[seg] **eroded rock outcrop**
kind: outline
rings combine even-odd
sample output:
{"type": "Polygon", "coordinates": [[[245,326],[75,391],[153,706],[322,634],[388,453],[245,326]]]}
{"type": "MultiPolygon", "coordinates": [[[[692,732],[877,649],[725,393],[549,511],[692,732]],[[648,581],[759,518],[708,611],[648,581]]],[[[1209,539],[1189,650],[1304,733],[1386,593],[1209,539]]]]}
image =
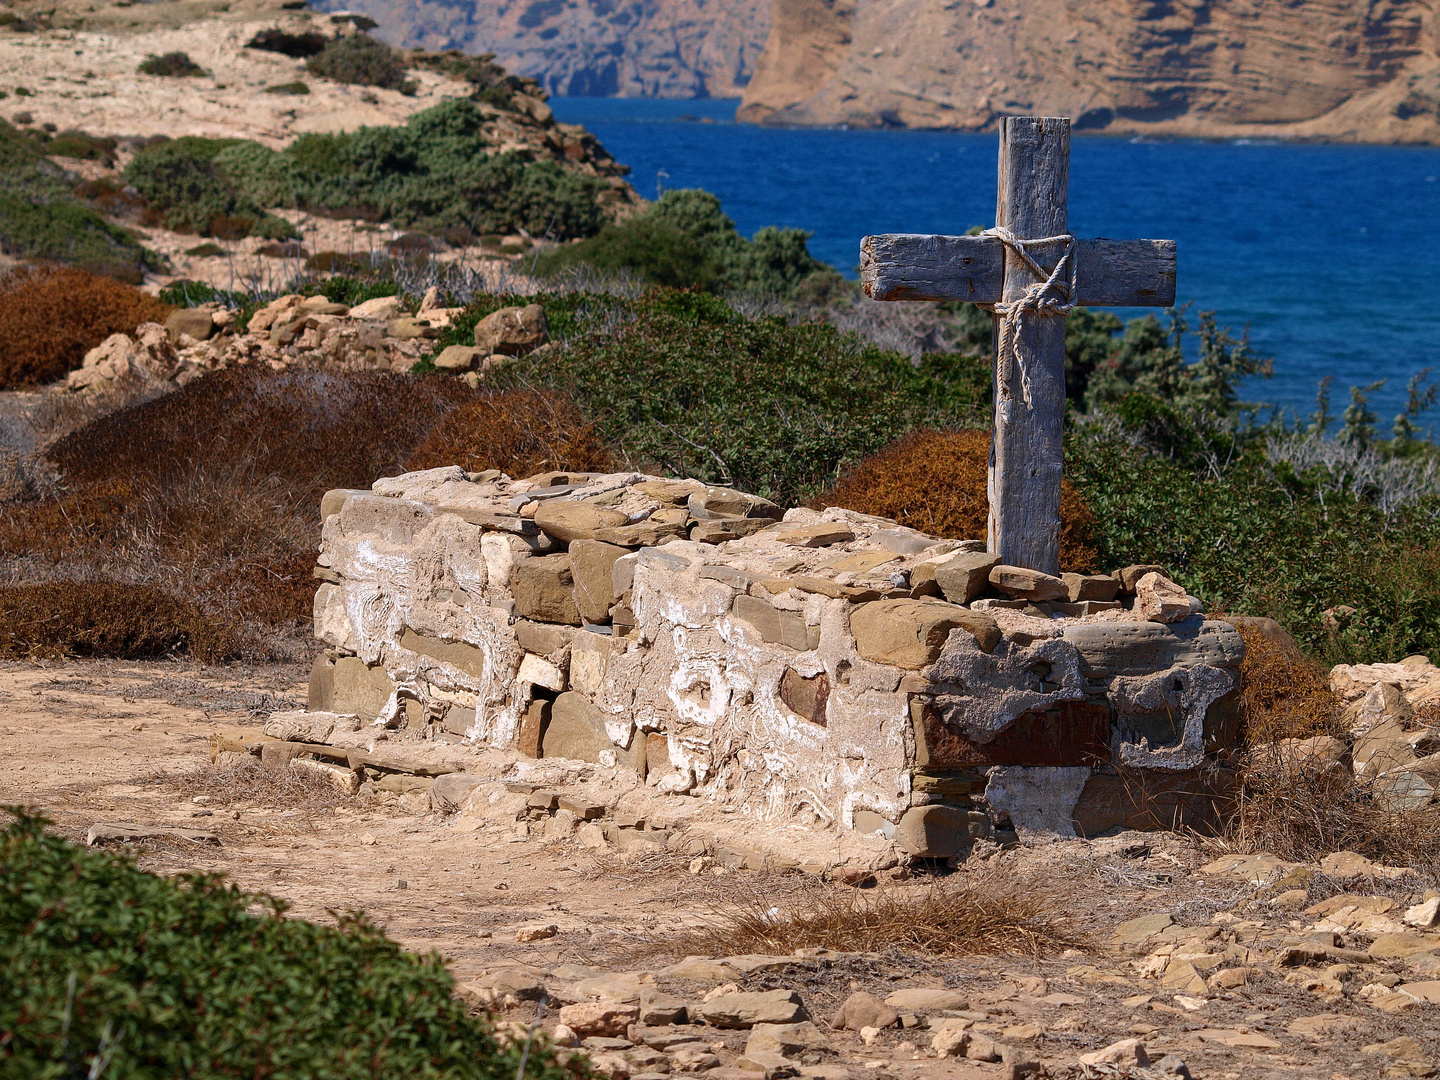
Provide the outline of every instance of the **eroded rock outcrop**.
{"type": "Polygon", "coordinates": [[[1359,5],[1339,0],[1268,3],[1263,0],[1163,0],[1153,3],[1112,3],[1090,0],[775,0],[769,39],[739,113],[740,119],[778,125],[899,126],[979,130],[992,126],[1001,114],[1071,115],[1079,129],[1200,135],[1277,135],[1385,142],[1440,142],[1440,78],[1434,6],[1431,0],[1397,0],[1359,5]]]}

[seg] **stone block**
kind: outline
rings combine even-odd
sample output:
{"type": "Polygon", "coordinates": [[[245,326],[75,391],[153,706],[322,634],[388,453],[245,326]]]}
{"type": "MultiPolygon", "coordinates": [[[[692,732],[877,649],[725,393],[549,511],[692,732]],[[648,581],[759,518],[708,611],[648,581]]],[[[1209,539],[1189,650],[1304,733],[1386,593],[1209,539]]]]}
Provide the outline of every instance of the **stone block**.
{"type": "Polygon", "coordinates": [[[545,730],[549,723],[552,701],[546,698],[535,698],[528,704],[522,716],[518,734],[517,745],[518,752],[533,758],[540,758],[545,730]]]}
{"type": "Polygon", "coordinates": [[[629,749],[616,747],[606,732],[604,712],[580,694],[571,691],[558,695],[551,708],[551,715],[540,742],[541,758],[560,757],[597,763],[602,761],[601,754],[613,754],[615,763],[628,766],[645,776],[645,739],[632,737],[629,749]]]}
{"type": "Polygon", "coordinates": [[[1078,603],[1084,601],[1113,601],[1119,589],[1119,583],[1112,575],[1089,575],[1074,573],[1064,573],[1059,576],[1067,590],[1066,600],[1071,603],[1078,603]]]}
{"type": "Polygon", "coordinates": [[[790,711],[810,722],[823,727],[827,725],[827,706],[830,689],[829,676],[823,671],[812,677],[805,677],[794,669],[787,667],[780,682],[779,695],[782,701],[790,711]]]}
{"type": "Polygon", "coordinates": [[[428,794],[433,784],[434,778],[416,776],[398,773],[388,773],[381,776],[375,781],[376,787],[381,790],[399,794],[407,794],[413,791],[424,791],[428,794]]]}
{"type": "Polygon", "coordinates": [[[907,988],[894,991],[883,1002],[892,1008],[909,1012],[963,1011],[969,1007],[969,998],[959,991],[936,988],[907,988]]]}
{"type": "Polygon", "coordinates": [[[364,722],[373,722],[380,714],[395,691],[395,685],[381,665],[369,666],[357,657],[341,657],[334,663],[329,711],[356,714],[364,722]]]}
{"type": "Polygon", "coordinates": [[[999,556],[983,552],[972,552],[955,550],[917,564],[911,575],[912,586],[928,580],[934,580],[947,601],[957,604],[967,604],[982,595],[989,585],[989,574],[1000,563],[999,556]]]}
{"type": "Polygon", "coordinates": [[[297,757],[289,763],[289,768],[301,775],[326,781],[345,794],[357,794],[360,786],[360,777],[355,771],[347,767],[303,757],[297,757]]]}
{"type": "Polygon", "coordinates": [[[775,503],[755,495],[729,488],[706,487],[692,490],[687,497],[686,504],[690,515],[699,520],[718,518],[762,518],[777,522],[784,517],[784,510],[775,503]]]}
{"type": "Polygon", "coordinates": [[[346,500],[352,495],[368,495],[369,492],[356,489],[332,489],[325,492],[321,499],[320,510],[322,521],[341,510],[346,500]]]}
{"type": "Polygon", "coordinates": [[[1148,675],[1174,667],[1190,667],[1201,665],[1223,668],[1238,668],[1244,655],[1244,646],[1239,634],[1231,624],[1194,618],[1171,624],[1147,622],[1115,622],[1075,624],[1064,629],[1063,638],[1077,647],[1081,657],[1083,674],[1092,679],[1148,675]]]}
{"type": "Polygon", "coordinates": [[[852,818],[855,831],[864,834],[879,834],[884,835],[888,838],[893,836],[895,829],[894,824],[878,813],[868,810],[855,810],[852,818]]]}
{"type": "Polygon", "coordinates": [[[489,666],[485,652],[479,647],[463,641],[446,641],[419,633],[407,627],[401,633],[398,644],[402,648],[441,662],[462,672],[473,679],[483,680],[489,676],[489,666]]]}
{"type": "Polygon", "coordinates": [[[592,699],[599,695],[608,665],[613,637],[585,631],[579,631],[572,639],[569,673],[571,687],[592,699]]]}
{"type": "Polygon", "coordinates": [[[905,812],[897,826],[895,841],[910,855],[925,858],[947,858],[957,856],[969,850],[975,840],[987,838],[993,831],[985,814],[978,811],[968,811],[940,804],[910,808],[905,812]]]}
{"type": "Polygon", "coordinates": [[[993,587],[1012,598],[1034,601],[1064,600],[1068,593],[1065,583],[1059,578],[1027,568],[1002,564],[996,564],[989,573],[989,582],[993,587]]]}
{"type": "Polygon", "coordinates": [[[1075,831],[1081,837],[1093,837],[1116,828],[1143,830],[1162,829],[1212,831],[1221,820],[1233,797],[1237,779],[1233,772],[1221,770],[1168,772],[1159,770],[1145,770],[1124,775],[1108,769],[1098,769],[1087,779],[1072,812],[1075,831]]]}
{"type": "Polygon", "coordinates": [[[940,710],[929,702],[913,698],[910,707],[915,739],[915,766],[944,769],[980,769],[995,765],[1072,766],[1108,760],[1110,753],[1111,710],[1104,702],[1060,701],[1047,708],[1025,712],[988,742],[971,741],[959,728],[946,722],[940,710]]]}
{"type": "Polygon", "coordinates": [[[689,540],[699,543],[717,544],[751,535],[774,525],[773,520],[766,518],[734,518],[732,519],[720,519],[698,520],[690,527],[689,540]]]}
{"type": "Polygon", "coordinates": [[[309,755],[313,747],[300,743],[272,741],[259,744],[259,756],[262,766],[268,769],[278,769],[286,767],[294,760],[300,757],[309,755]]]}
{"type": "Polygon", "coordinates": [[[385,326],[385,336],[405,340],[433,339],[439,337],[439,330],[426,319],[406,316],[401,316],[388,321],[385,326]]]}
{"type": "Polygon", "coordinates": [[[208,340],[216,330],[211,311],[195,308],[180,308],[171,312],[165,319],[164,328],[171,342],[177,344],[182,334],[199,341],[208,340]]]}
{"type": "Polygon", "coordinates": [[[795,1057],[807,1051],[833,1052],[834,1048],[829,1039],[810,1020],[797,1023],[786,1024],[757,1023],[751,1029],[745,1048],[746,1056],[758,1053],[770,1053],[788,1057],[795,1057]]]}
{"type": "Polygon", "coordinates": [[[511,575],[511,589],[517,613],[538,622],[580,625],[581,617],[573,596],[574,583],[569,554],[561,554],[525,558],[513,567],[511,575]]]}
{"type": "Polygon", "coordinates": [[[685,523],[647,520],[626,525],[602,528],[594,532],[594,539],[607,543],[630,548],[659,546],[673,540],[686,538],[685,523]]]}
{"type": "Polygon", "coordinates": [[[779,989],[761,992],[724,994],[702,1004],[699,1010],[706,1023],[718,1028],[741,1029],[753,1028],[756,1024],[792,1024],[808,1018],[800,996],[793,990],[779,989]]]}
{"type": "Polygon", "coordinates": [[[541,503],[534,516],[535,525],[546,534],[567,544],[580,540],[593,539],[596,533],[603,529],[627,525],[629,521],[628,516],[623,512],[569,499],[553,499],[541,503]]]}
{"type": "Polygon", "coordinates": [[[354,727],[355,715],[338,714],[330,711],[290,710],[272,713],[266,720],[263,730],[265,735],[276,740],[296,742],[325,743],[339,723],[354,727]]]}
{"type": "Polygon", "coordinates": [[[538,686],[556,692],[565,691],[567,681],[565,672],[554,664],[536,655],[527,653],[522,659],[516,678],[516,683],[524,687],[538,686]]]}
{"type": "Polygon", "coordinates": [[[569,551],[575,604],[583,620],[594,625],[609,622],[609,612],[620,597],[613,590],[613,568],[616,561],[628,553],[624,547],[593,540],[580,539],[570,543],[569,551]]]}
{"type": "Polygon", "coordinates": [[[343,590],[336,584],[324,583],[317,588],[313,604],[314,635],[317,639],[337,649],[352,652],[359,648],[359,641],[345,605],[343,590]]]}
{"type": "Polygon", "coordinates": [[[810,647],[806,621],[802,612],[782,610],[765,600],[745,594],[736,595],[732,608],[733,615],[754,627],[764,641],[782,645],[798,651],[805,651],[810,647]]]}
{"type": "Polygon", "coordinates": [[[653,989],[641,988],[639,1000],[639,1023],[649,1026],[666,1026],[686,1023],[688,1019],[688,1005],[685,1000],[653,989]]]}
{"type": "Polygon", "coordinates": [[[1136,564],[1114,571],[1112,575],[1119,583],[1120,590],[1126,593],[1133,594],[1139,580],[1147,573],[1155,572],[1168,576],[1166,569],[1161,566],[1153,564],[1136,564]]]}
{"type": "Polygon", "coordinates": [[[807,525],[778,525],[770,535],[775,539],[788,545],[809,548],[818,548],[854,540],[853,530],[848,526],[840,523],[820,522],[807,525]]]}
{"type": "Polygon", "coordinates": [[[475,708],[451,705],[444,714],[442,725],[444,731],[450,734],[462,736],[466,736],[474,725],[476,713],[475,708]]]}
{"type": "Polygon", "coordinates": [[[431,358],[434,366],[444,371],[468,371],[474,369],[488,355],[479,348],[465,345],[449,345],[431,358]]]}
{"type": "Polygon", "coordinates": [[[474,340],[477,349],[487,356],[494,354],[509,356],[521,356],[548,342],[548,326],[543,306],[538,304],[501,308],[482,319],[475,327],[474,340]]]}
{"type": "Polygon", "coordinates": [[[571,641],[578,631],[570,626],[535,622],[525,619],[519,619],[511,627],[521,648],[531,653],[542,656],[549,656],[569,646],[571,641]]]}
{"type": "Polygon", "coordinates": [[[1000,640],[1000,631],[993,617],[955,605],[931,600],[894,599],[877,601],[857,606],[850,614],[850,628],[860,655],[871,661],[916,670],[926,666],[937,658],[951,630],[963,629],[975,636],[982,650],[989,652],[1000,640]]]}
{"type": "Polygon", "coordinates": [[[1137,582],[1135,588],[1136,598],[1134,610],[1136,614],[1152,622],[1171,623],[1181,621],[1202,610],[1180,585],[1161,574],[1152,571],[1142,576],[1137,582]]]}
{"type": "Polygon", "coordinates": [[[454,773],[434,778],[429,788],[429,804],[431,809],[440,812],[455,812],[465,805],[471,794],[475,789],[486,782],[482,777],[465,773],[454,773]]]}

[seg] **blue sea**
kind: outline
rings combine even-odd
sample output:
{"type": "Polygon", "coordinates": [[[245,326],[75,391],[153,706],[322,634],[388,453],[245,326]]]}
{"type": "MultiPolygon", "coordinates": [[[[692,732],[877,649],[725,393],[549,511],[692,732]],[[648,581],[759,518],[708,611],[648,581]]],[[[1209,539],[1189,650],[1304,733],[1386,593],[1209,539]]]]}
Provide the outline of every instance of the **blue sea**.
{"type": "MultiPolygon", "coordinates": [[[[1334,376],[1334,410],[1343,409],[1350,386],[1387,380],[1371,400],[1385,423],[1403,406],[1406,379],[1425,367],[1440,367],[1440,148],[1310,145],[1263,141],[1156,140],[1077,134],[1072,141],[1070,225],[1076,236],[1174,238],[1179,248],[1179,297],[1239,332],[1248,327],[1255,350],[1274,359],[1274,377],[1245,384],[1243,396],[1309,414],[1319,378],[1334,376]]],[[[894,130],[770,129],[733,123],[735,101],[552,98],[557,119],[585,125],[630,172],[636,190],[650,199],[662,188],[701,187],[716,193],[746,235],[767,224],[810,230],[813,254],[853,277],[862,235],[887,232],[956,232],[993,223],[997,138],[989,135],[894,130]]],[[[1424,418],[1440,430],[1440,415],[1424,418]]]]}

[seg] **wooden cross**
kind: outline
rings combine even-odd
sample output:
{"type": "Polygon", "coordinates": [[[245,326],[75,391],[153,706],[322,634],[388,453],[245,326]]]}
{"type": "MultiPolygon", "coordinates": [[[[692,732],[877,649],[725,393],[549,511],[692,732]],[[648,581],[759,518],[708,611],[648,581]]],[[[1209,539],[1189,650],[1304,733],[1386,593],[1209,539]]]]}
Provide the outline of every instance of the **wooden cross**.
{"type": "Polygon", "coordinates": [[[861,247],[861,281],[865,294],[875,300],[961,300],[991,306],[997,320],[993,428],[988,482],[989,512],[987,546],[1003,563],[1058,574],[1063,421],[1065,410],[1065,314],[1071,306],[1171,306],[1176,292],[1176,246],[1172,240],[1077,240],[1067,235],[1069,118],[1013,117],[1001,118],[996,229],[977,236],[897,234],[864,237],[861,247]]]}

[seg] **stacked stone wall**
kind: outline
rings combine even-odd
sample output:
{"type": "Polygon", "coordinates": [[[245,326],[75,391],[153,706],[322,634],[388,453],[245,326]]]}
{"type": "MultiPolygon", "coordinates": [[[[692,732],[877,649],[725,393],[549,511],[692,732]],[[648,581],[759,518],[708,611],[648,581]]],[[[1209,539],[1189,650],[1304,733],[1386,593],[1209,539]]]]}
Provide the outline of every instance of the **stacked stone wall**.
{"type": "Polygon", "coordinates": [[[940,539],[844,509],[789,509],[731,489],[636,474],[547,474],[522,480],[445,468],[380,480],[370,490],[327,493],[315,605],[316,634],[329,648],[312,675],[311,709],[359,714],[365,722],[512,752],[518,761],[586,762],[627,777],[653,801],[668,797],[756,823],[864,836],[918,858],[962,856],[976,841],[1006,842],[1026,833],[1095,834],[1111,828],[1200,824],[1228,786],[1219,752],[1234,741],[1242,643],[1233,626],[1212,620],[1156,567],[1131,567],[1112,575],[1052,577],[998,564],[979,542],[940,539]]]}

